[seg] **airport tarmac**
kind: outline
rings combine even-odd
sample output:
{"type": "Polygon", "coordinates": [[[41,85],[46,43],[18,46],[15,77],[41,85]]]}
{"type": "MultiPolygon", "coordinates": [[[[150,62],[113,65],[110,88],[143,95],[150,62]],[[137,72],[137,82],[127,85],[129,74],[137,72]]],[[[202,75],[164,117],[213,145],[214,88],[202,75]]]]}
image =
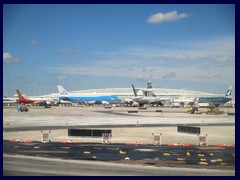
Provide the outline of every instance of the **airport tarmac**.
{"type": "Polygon", "coordinates": [[[4,109],[3,117],[4,125],[4,139],[28,139],[36,141],[41,141],[41,131],[51,131],[51,141],[72,140],[80,140],[84,142],[102,142],[101,138],[68,137],[68,128],[88,128],[112,129],[112,143],[136,142],[141,142],[152,143],[152,134],[158,134],[162,133],[162,143],[181,143],[198,144],[198,138],[196,135],[177,132],[177,125],[188,125],[200,127],[203,135],[207,134],[208,143],[212,145],[215,144],[235,144],[235,116],[230,116],[225,113],[228,112],[234,112],[233,108],[225,110],[224,115],[188,114],[186,108],[161,108],[162,112],[156,112],[157,108],[149,108],[146,110],[140,110],[137,108],[124,108],[114,107],[110,109],[105,109],[102,107],[66,107],[42,108],[30,107],[29,112],[19,112],[14,108],[8,108],[4,109]],[[128,113],[128,111],[134,111],[138,111],[138,113],[128,113]]]}
{"type": "MultiPolygon", "coordinates": [[[[136,107],[114,107],[110,108],[98,107],[54,107],[50,108],[36,107],[29,107],[29,112],[17,112],[17,107],[7,107],[3,109],[3,128],[4,132],[3,139],[7,141],[22,141],[27,140],[40,142],[42,138],[42,132],[50,132],[50,138],[53,143],[69,142],[88,143],[102,143],[102,137],[80,137],[68,136],[68,129],[112,129],[112,137],[110,140],[111,144],[121,143],[120,144],[134,143],[139,145],[142,144],[152,145],[153,141],[153,134],[157,135],[161,133],[161,144],[189,144],[192,146],[198,146],[199,140],[198,135],[194,134],[181,133],[177,132],[177,125],[188,125],[200,127],[201,131],[201,135],[207,135],[207,142],[209,146],[216,147],[219,145],[224,146],[235,146],[235,116],[226,114],[235,112],[235,108],[223,109],[224,114],[219,115],[193,114],[187,114],[187,108],[154,108],[140,109],[136,107]],[[158,111],[162,109],[162,113],[158,111]]],[[[234,171],[229,174],[233,175],[234,171]]],[[[234,169],[234,166],[229,169],[234,169]]],[[[206,109],[200,109],[203,111],[206,109]]]]}

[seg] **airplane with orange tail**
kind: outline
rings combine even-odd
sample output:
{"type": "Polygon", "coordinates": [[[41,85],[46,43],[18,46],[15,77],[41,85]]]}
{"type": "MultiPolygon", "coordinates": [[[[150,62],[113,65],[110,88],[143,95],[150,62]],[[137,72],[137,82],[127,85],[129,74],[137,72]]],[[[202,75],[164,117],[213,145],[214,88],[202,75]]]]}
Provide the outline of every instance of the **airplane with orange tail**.
{"type": "Polygon", "coordinates": [[[36,98],[27,98],[23,97],[19,90],[18,89],[16,90],[18,95],[18,100],[17,98],[18,103],[31,104],[37,104],[44,103],[46,105],[50,105],[54,103],[54,100],[50,98],[42,98],[44,97],[36,98]]]}

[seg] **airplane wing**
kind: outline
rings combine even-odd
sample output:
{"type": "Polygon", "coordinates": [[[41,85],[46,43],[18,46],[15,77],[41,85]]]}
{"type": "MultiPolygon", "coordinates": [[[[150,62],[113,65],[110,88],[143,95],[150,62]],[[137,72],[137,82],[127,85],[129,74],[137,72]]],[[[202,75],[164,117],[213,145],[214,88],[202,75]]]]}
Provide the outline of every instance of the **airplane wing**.
{"type": "Polygon", "coordinates": [[[37,100],[32,103],[34,104],[39,104],[47,101],[45,100],[37,100]]]}

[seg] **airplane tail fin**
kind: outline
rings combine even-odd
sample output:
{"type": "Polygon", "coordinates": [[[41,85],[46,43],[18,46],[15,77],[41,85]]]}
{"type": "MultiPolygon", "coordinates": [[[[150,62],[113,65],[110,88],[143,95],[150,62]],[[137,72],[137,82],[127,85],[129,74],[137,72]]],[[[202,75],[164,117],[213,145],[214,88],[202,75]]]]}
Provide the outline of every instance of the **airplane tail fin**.
{"type": "Polygon", "coordinates": [[[232,90],[232,85],[230,85],[225,95],[226,96],[231,96],[232,90]]]}
{"type": "Polygon", "coordinates": [[[16,89],[19,99],[24,99],[24,98],[18,89],[16,89]]]}
{"type": "Polygon", "coordinates": [[[137,97],[137,94],[136,89],[135,89],[133,84],[132,83],[133,93],[134,91],[134,96],[137,97]]]}
{"type": "Polygon", "coordinates": [[[66,90],[60,85],[58,85],[57,88],[58,88],[58,92],[62,95],[67,95],[68,94],[67,90],[66,90]]]}

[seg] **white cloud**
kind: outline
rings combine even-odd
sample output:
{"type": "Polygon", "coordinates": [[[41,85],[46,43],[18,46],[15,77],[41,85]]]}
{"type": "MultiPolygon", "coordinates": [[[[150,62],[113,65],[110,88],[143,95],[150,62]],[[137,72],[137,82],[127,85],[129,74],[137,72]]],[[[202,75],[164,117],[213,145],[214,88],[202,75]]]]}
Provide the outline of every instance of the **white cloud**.
{"type": "Polygon", "coordinates": [[[174,78],[174,80],[197,81],[201,82],[203,81],[207,82],[222,83],[235,81],[235,76],[234,67],[214,67],[202,68],[195,64],[191,65],[185,64],[181,67],[177,66],[173,67],[171,66],[167,67],[154,64],[150,64],[145,66],[148,70],[153,68],[156,70],[152,71],[143,72],[143,67],[135,66],[129,70],[129,68],[114,68],[106,66],[93,65],[87,66],[73,66],[51,67],[46,68],[54,72],[63,74],[76,76],[78,77],[88,75],[86,76],[109,77],[113,77],[137,78],[137,80],[143,80],[145,81],[151,79],[157,79],[159,80],[168,78],[169,79],[174,78]]]}
{"type": "Polygon", "coordinates": [[[185,13],[178,14],[177,11],[171,11],[173,12],[163,13],[158,13],[153,15],[148,18],[147,22],[150,23],[156,24],[157,23],[161,23],[165,21],[167,22],[176,21],[180,19],[182,19],[188,17],[189,15],[185,13]]]}
{"type": "Polygon", "coordinates": [[[34,47],[37,43],[37,41],[36,40],[32,40],[31,43],[34,47]]]}
{"type": "MultiPolygon", "coordinates": [[[[149,69],[148,69],[145,67],[143,68],[141,73],[137,75],[136,79],[140,81],[148,81],[152,79],[152,73],[154,73],[154,69],[153,68],[149,69]]],[[[140,70],[140,68],[134,68],[138,71],[135,72],[139,72],[140,70]]]]}
{"type": "Polygon", "coordinates": [[[188,60],[192,58],[190,56],[186,54],[180,53],[179,55],[178,53],[175,57],[176,60],[188,60]]]}
{"type": "Polygon", "coordinates": [[[135,78],[140,81],[145,81],[143,82],[148,81],[151,79],[151,76],[148,76],[144,74],[140,74],[135,78]]]}
{"type": "Polygon", "coordinates": [[[168,79],[173,78],[177,75],[176,74],[175,72],[171,72],[167,74],[166,74],[163,76],[161,77],[168,79]]]}
{"type": "Polygon", "coordinates": [[[178,42],[169,42],[163,45],[163,44],[152,46],[142,46],[130,47],[122,49],[116,51],[106,52],[96,52],[97,56],[105,57],[105,60],[98,61],[97,63],[104,63],[107,65],[113,64],[116,65],[124,64],[126,65],[135,64],[136,66],[145,64],[149,64],[150,60],[155,62],[150,63],[157,63],[161,61],[182,60],[193,60],[191,61],[197,60],[201,58],[205,59],[209,59],[215,57],[219,57],[228,55],[235,56],[235,41],[233,37],[221,37],[219,38],[203,40],[184,41],[178,42]]]}
{"type": "Polygon", "coordinates": [[[234,62],[235,61],[235,57],[233,56],[225,55],[227,56],[222,56],[210,59],[215,62],[222,63],[234,62]]]}
{"type": "Polygon", "coordinates": [[[223,76],[219,73],[210,73],[206,74],[202,74],[194,76],[194,77],[199,78],[206,79],[210,79],[217,78],[223,76]]]}
{"type": "Polygon", "coordinates": [[[46,68],[60,74],[82,76],[80,75],[97,76],[104,76],[119,77],[136,78],[139,80],[148,80],[151,76],[153,79],[174,78],[174,80],[182,80],[195,81],[222,82],[224,76],[224,81],[231,81],[235,79],[234,67],[235,55],[232,44],[234,44],[234,38],[220,38],[218,39],[209,39],[205,41],[201,40],[178,42],[168,42],[168,44],[153,46],[144,46],[130,47],[114,51],[106,52],[96,52],[93,54],[96,59],[86,64],[78,65],[71,65],[50,67],[46,68]],[[231,61],[227,67],[220,65],[231,61]],[[228,47],[225,46],[227,42],[228,47]]]}
{"type": "Polygon", "coordinates": [[[3,60],[7,60],[12,59],[12,58],[11,54],[6,52],[7,53],[3,53],[3,60]]]}
{"type": "Polygon", "coordinates": [[[8,64],[11,63],[15,62],[19,62],[21,60],[19,58],[13,57],[12,56],[10,53],[6,52],[4,52],[3,55],[3,62],[8,63],[8,64]]]}
{"type": "Polygon", "coordinates": [[[67,78],[66,76],[61,76],[56,78],[58,79],[56,80],[63,80],[67,78]]]}

